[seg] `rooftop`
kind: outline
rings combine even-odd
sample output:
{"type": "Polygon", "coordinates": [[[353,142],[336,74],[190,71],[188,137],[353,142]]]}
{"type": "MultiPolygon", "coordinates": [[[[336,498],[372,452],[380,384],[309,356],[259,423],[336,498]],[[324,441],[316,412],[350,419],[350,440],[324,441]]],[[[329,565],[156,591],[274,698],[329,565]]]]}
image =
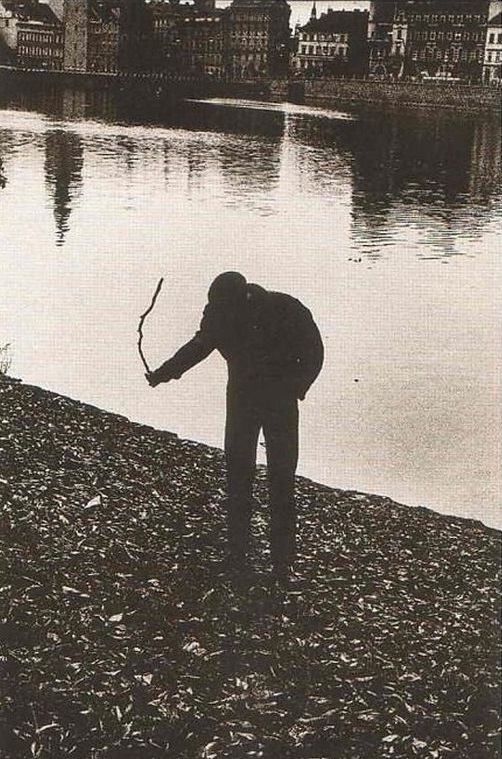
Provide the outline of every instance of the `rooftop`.
{"type": "Polygon", "coordinates": [[[305,25],[301,27],[301,31],[310,32],[316,32],[351,31],[356,25],[361,23],[361,19],[367,21],[368,17],[367,12],[337,11],[330,9],[318,18],[311,18],[305,25]]]}

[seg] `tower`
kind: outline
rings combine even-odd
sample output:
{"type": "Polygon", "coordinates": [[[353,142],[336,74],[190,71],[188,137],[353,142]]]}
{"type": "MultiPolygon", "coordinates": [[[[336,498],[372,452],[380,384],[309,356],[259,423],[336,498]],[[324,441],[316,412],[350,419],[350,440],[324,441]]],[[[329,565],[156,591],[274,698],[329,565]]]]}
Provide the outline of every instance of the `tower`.
{"type": "Polygon", "coordinates": [[[67,71],[87,71],[88,46],[88,32],[89,4],[90,0],[64,0],[64,25],[65,29],[64,46],[63,69],[67,71]]]}

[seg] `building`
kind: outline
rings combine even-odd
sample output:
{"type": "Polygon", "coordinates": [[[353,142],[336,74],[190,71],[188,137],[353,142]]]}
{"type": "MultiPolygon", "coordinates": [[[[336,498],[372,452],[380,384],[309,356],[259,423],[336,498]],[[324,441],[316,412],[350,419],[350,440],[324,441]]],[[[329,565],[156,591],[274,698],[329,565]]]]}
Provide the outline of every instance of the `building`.
{"type": "Polygon", "coordinates": [[[117,72],[119,68],[120,38],[120,10],[115,4],[103,3],[91,3],[89,9],[87,32],[87,71],[91,72],[112,74],[117,72]]]}
{"type": "Polygon", "coordinates": [[[483,82],[490,84],[502,84],[502,11],[488,21],[483,68],[483,82]]]}
{"type": "Polygon", "coordinates": [[[388,62],[391,54],[394,18],[396,9],[396,3],[389,0],[371,0],[370,5],[368,23],[368,64],[370,74],[377,75],[386,75],[388,70],[388,62]]]}
{"type": "Polygon", "coordinates": [[[5,47],[15,58],[17,50],[17,43],[18,25],[20,14],[22,7],[20,3],[12,0],[0,0],[0,39],[5,47]]]}
{"type": "Polygon", "coordinates": [[[131,72],[144,72],[151,69],[152,54],[151,43],[152,38],[151,17],[144,0],[64,0],[64,25],[65,33],[64,56],[64,67],[65,71],[104,73],[131,72]]]}
{"type": "Polygon", "coordinates": [[[294,57],[293,66],[298,73],[308,76],[351,75],[366,73],[368,22],[368,12],[334,11],[330,9],[317,18],[315,2],[309,22],[295,31],[296,53],[294,57]]]}
{"type": "Polygon", "coordinates": [[[175,69],[178,65],[174,55],[179,37],[178,34],[178,28],[184,12],[183,9],[188,9],[189,6],[172,3],[164,0],[155,0],[150,6],[152,29],[152,38],[153,66],[156,71],[169,72],[175,69]]]}
{"type": "Polygon", "coordinates": [[[119,37],[118,68],[119,72],[149,72],[152,67],[152,32],[152,15],[145,0],[100,0],[117,9],[119,13],[119,37]]]}
{"type": "Polygon", "coordinates": [[[446,79],[468,82],[480,82],[482,78],[487,32],[488,19],[495,15],[494,9],[502,10],[500,0],[443,0],[373,0],[370,9],[369,38],[370,56],[369,66],[371,75],[395,78],[446,79]]]}
{"type": "Polygon", "coordinates": [[[289,68],[290,40],[289,18],[291,10],[286,0],[233,0],[228,9],[228,33],[226,55],[227,75],[234,80],[253,80],[263,78],[286,76],[289,68]]]}
{"type": "Polygon", "coordinates": [[[11,53],[10,62],[24,68],[50,70],[61,70],[63,65],[63,26],[48,4],[31,0],[20,2],[16,0],[4,0],[0,5],[0,34],[3,43],[11,53]]]}
{"type": "Polygon", "coordinates": [[[153,43],[155,54],[155,62],[154,69],[177,76],[223,78],[225,73],[225,65],[226,19],[229,15],[222,9],[216,9],[214,0],[196,0],[194,4],[184,3],[157,2],[149,6],[152,14],[153,43]]]}
{"type": "Polygon", "coordinates": [[[222,10],[215,9],[202,11],[197,10],[184,19],[179,28],[178,63],[181,71],[190,76],[198,77],[203,76],[219,79],[224,78],[225,68],[224,52],[225,42],[225,16],[222,10]]]}
{"type": "Polygon", "coordinates": [[[64,28],[65,32],[64,49],[64,56],[63,67],[65,71],[76,72],[86,72],[88,67],[88,33],[90,4],[90,0],[65,0],[64,7],[64,28]]]}
{"type": "Polygon", "coordinates": [[[47,4],[40,3],[31,10],[28,17],[20,17],[18,23],[17,46],[17,61],[20,66],[26,68],[53,70],[61,70],[63,63],[63,45],[64,33],[63,26],[47,4]]]}
{"type": "Polygon", "coordinates": [[[469,4],[455,0],[417,0],[404,4],[398,13],[405,18],[407,26],[407,37],[404,72],[411,76],[451,78],[471,82],[481,81],[489,10],[489,3],[485,0],[470,0],[469,4]]]}

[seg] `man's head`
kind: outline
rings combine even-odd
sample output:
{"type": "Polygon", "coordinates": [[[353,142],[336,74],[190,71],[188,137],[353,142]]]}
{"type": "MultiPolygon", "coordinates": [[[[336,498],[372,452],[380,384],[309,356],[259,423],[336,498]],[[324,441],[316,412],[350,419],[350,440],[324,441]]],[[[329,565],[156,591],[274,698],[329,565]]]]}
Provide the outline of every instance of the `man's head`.
{"type": "Polygon", "coordinates": [[[238,306],[246,301],[247,293],[247,282],[244,276],[237,272],[223,272],[214,280],[209,289],[208,295],[208,299],[211,304],[224,307],[234,307],[238,306]]]}

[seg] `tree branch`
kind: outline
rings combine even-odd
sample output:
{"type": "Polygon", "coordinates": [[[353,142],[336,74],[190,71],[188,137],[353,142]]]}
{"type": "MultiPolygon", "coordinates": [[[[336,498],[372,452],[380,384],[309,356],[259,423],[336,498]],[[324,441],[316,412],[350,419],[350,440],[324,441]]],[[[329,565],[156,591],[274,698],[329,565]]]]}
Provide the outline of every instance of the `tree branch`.
{"type": "Polygon", "coordinates": [[[142,349],[143,333],[142,329],[145,319],[152,311],[163,284],[163,278],[161,278],[158,283],[150,304],[145,313],[141,315],[137,331],[139,335],[137,346],[138,346],[138,351],[143,364],[148,374],[152,373],[151,372],[142,349]]]}

